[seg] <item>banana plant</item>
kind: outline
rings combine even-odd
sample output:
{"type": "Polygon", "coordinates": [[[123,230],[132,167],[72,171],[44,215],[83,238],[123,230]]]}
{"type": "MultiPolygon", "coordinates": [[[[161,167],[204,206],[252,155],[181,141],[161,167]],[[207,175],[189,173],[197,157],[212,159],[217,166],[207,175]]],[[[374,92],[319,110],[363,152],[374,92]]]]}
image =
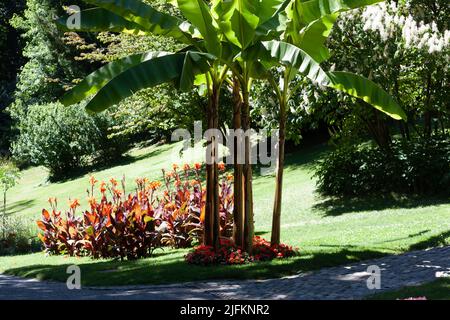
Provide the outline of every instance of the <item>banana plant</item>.
{"type": "MultiPolygon", "coordinates": [[[[268,72],[258,60],[245,59],[243,53],[264,39],[270,38],[277,34],[272,31],[279,13],[287,7],[289,0],[262,0],[258,1],[242,0],[233,0],[227,1],[213,0],[211,8],[216,22],[228,44],[229,58],[227,63],[231,71],[233,81],[229,81],[234,97],[234,109],[233,126],[235,130],[241,129],[245,132],[250,129],[251,120],[250,113],[250,93],[252,89],[252,81],[256,78],[261,78],[261,74],[268,72]]],[[[235,149],[234,176],[234,231],[233,236],[235,243],[251,254],[253,245],[254,227],[252,174],[252,168],[250,156],[251,144],[249,135],[245,135],[244,141],[236,141],[236,144],[244,144],[244,164],[238,163],[238,153],[235,149]]]]}
{"type": "MultiPolygon", "coordinates": [[[[109,63],[88,76],[64,96],[61,100],[64,105],[71,105],[89,98],[86,107],[88,112],[100,112],[118,103],[139,90],[156,86],[165,83],[170,83],[182,91],[191,90],[199,77],[205,79],[208,95],[208,104],[207,111],[208,129],[218,129],[219,100],[222,84],[228,75],[227,66],[222,63],[223,48],[221,33],[213,19],[209,5],[203,0],[178,0],[174,2],[187,20],[183,20],[159,11],[139,0],[84,0],[95,7],[80,12],[80,26],[76,31],[90,31],[94,32],[105,31],[139,34],[151,34],[172,37],[185,44],[185,48],[177,52],[147,52],[126,57],[109,63]]],[[[204,244],[218,248],[220,223],[219,206],[219,181],[217,161],[218,155],[218,140],[214,137],[208,137],[207,154],[207,191],[204,244]]],[[[58,20],[60,28],[67,30],[68,16],[58,20]]]]}
{"type": "Polygon", "coordinates": [[[285,11],[281,11],[275,21],[276,30],[272,30],[279,36],[277,40],[262,42],[249,55],[249,59],[259,59],[269,65],[281,66],[283,70],[281,78],[277,81],[269,75],[269,80],[275,92],[279,102],[279,127],[280,133],[276,174],[276,186],[273,215],[271,242],[275,244],[280,244],[281,222],[281,212],[284,164],[284,153],[286,133],[287,111],[288,102],[295,93],[296,88],[291,89],[290,83],[298,73],[316,83],[348,94],[364,101],[393,118],[397,120],[406,120],[406,114],[391,96],[375,83],[361,76],[346,72],[327,72],[321,68],[320,63],[328,59],[330,55],[326,45],[326,41],[340,13],[380,2],[380,0],[291,0],[285,11]]]}
{"type": "MultiPolygon", "coordinates": [[[[232,82],[234,86],[239,86],[242,98],[236,99],[235,116],[240,113],[241,117],[234,125],[241,123],[244,130],[249,128],[249,96],[252,80],[256,78],[265,78],[271,83],[278,98],[280,107],[280,138],[278,152],[276,193],[274,204],[272,236],[272,244],[278,244],[280,240],[280,228],[285,138],[286,134],[287,104],[295,91],[290,91],[289,84],[298,72],[313,81],[362,99],[397,119],[404,118],[404,113],[391,97],[375,84],[369,80],[354,74],[342,72],[325,72],[319,64],[329,58],[329,52],[325,45],[326,40],[336,20],[341,12],[372,4],[380,0],[311,0],[307,1],[293,0],[278,0],[257,2],[248,0],[233,0],[225,1],[212,1],[213,14],[224,36],[238,53],[234,52],[234,67],[231,68],[237,81],[232,82]],[[274,79],[268,70],[276,66],[284,67],[282,79],[274,79]]],[[[247,246],[252,235],[253,217],[251,179],[251,167],[246,160],[241,180],[239,166],[235,167],[235,193],[240,196],[235,197],[235,222],[242,223],[244,230],[234,229],[244,233],[244,246],[247,246]],[[243,216],[243,223],[240,215],[239,210],[243,216]]],[[[246,151],[250,147],[246,141],[246,151]]],[[[233,90],[235,97],[238,89],[233,90]]],[[[235,234],[235,240],[239,235],[235,234]]]]}

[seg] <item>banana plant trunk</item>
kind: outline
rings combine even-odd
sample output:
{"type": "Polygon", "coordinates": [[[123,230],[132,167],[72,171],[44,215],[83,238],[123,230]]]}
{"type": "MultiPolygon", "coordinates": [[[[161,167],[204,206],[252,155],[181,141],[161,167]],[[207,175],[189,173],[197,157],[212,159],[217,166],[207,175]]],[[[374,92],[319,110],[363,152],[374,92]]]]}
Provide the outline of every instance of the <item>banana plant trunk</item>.
{"type": "MultiPolygon", "coordinates": [[[[207,161],[206,170],[207,177],[206,196],[204,243],[205,245],[214,247],[217,250],[220,244],[220,223],[219,200],[219,177],[217,160],[218,158],[218,141],[213,135],[209,138],[207,152],[207,160],[209,157],[211,161],[207,161]]],[[[214,87],[209,98],[207,114],[208,129],[217,129],[219,126],[218,114],[219,94],[218,88],[214,87]]]]}
{"type": "MultiPolygon", "coordinates": [[[[244,188],[244,184],[243,165],[240,161],[239,151],[241,142],[239,138],[235,136],[233,145],[234,147],[234,197],[233,220],[234,220],[233,235],[234,243],[239,247],[244,248],[244,243],[244,196],[243,192],[244,188]]],[[[242,129],[242,100],[239,81],[235,79],[233,83],[233,102],[234,106],[233,121],[233,127],[235,131],[241,129],[242,129]]]]}
{"type": "Polygon", "coordinates": [[[287,118],[286,111],[286,103],[283,99],[280,104],[280,116],[279,141],[279,145],[277,158],[276,177],[276,187],[274,204],[272,225],[271,242],[272,245],[276,245],[280,244],[281,226],[281,215],[282,203],[283,183],[284,165],[285,151],[286,127],[287,118]]]}
{"type": "MultiPolygon", "coordinates": [[[[244,143],[245,147],[245,163],[243,167],[244,185],[243,183],[244,203],[244,210],[245,214],[244,221],[244,250],[251,255],[253,248],[254,226],[253,199],[252,180],[251,148],[250,134],[245,134],[245,139],[244,143]]],[[[242,113],[242,120],[243,130],[247,133],[250,128],[251,123],[248,84],[243,84],[242,87],[243,98],[242,113]]]]}

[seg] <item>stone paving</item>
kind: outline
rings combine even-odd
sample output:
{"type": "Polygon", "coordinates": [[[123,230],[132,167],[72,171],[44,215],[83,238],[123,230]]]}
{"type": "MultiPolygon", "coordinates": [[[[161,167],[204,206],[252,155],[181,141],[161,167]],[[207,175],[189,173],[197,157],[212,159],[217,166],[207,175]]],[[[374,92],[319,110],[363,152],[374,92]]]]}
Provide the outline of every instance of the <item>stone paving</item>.
{"type": "Polygon", "coordinates": [[[304,273],[279,279],[238,281],[196,282],[183,284],[144,286],[95,288],[83,288],[79,290],[68,290],[64,283],[46,282],[3,275],[0,275],[0,299],[26,299],[91,300],[100,299],[115,300],[119,299],[128,300],[144,299],[151,300],[164,300],[169,299],[192,300],[225,299],[225,300],[244,299],[254,300],[275,299],[304,300],[319,299],[323,300],[336,299],[360,299],[375,293],[433,281],[438,275],[450,273],[450,247],[444,247],[420,251],[416,251],[348,265],[323,269],[314,272],[304,273]],[[377,265],[381,270],[381,290],[369,290],[367,286],[367,279],[371,274],[367,272],[367,268],[372,265],[377,265]]]}

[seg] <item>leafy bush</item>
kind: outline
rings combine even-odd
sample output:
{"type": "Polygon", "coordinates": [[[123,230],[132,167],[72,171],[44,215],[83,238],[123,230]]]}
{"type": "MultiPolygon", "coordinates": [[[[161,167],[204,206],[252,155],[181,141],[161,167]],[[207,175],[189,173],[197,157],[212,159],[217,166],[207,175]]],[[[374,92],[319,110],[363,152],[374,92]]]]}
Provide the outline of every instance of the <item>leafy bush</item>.
{"type": "MultiPolygon", "coordinates": [[[[121,188],[116,180],[112,179],[107,183],[98,181],[92,176],[90,180],[89,201],[89,210],[84,211],[81,218],[76,216],[76,211],[80,204],[78,200],[71,200],[69,210],[63,215],[57,208],[57,199],[50,199],[52,211],[43,210],[42,219],[37,222],[38,226],[44,233],[39,235],[48,254],[64,254],[72,256],[90,256],[94,258],[111,258],[116,257],[134,259],[150,256],[154,249],[161,246],[169,246],[177,248],[189,247],[202,240],[206,193],[202,186],[200,171],[203,165],[195,164],[192,168],[188,165],[184,165],[181,171],[175,164],[172,172],[163,171],[164,177],[163,183],[156,181],[151,182],[146,179],[136,179],[136,193],[125,195],[125,181],[121,182],[121,188]],[[95,196],[96,187],[99,187],[101,196],[99,202],[95,196]]],[[[221,198],[221,236],[230,236],[233,227],[232,220],[233,200],[231,190],[232,175],[224,175],[222,179],[221,198]]]]}
{"type": "Polygon", "coordinates": [[[0,227],[0,255],[5,255],[22,254],[39,251],[41,248],[40,242],[36,240],[34,230],[29,229],[29,223],[20,219],[16,217],[9,216],[4,218],[0,227]]]}
{"type": "Polygon", "coordinates": [[[443,137],[434,137],[427,139],[419,139],[412,141],[394,141],[388,151],[382,150],[378,147],[369,145],[357,146],[343,146],[327,155],[324,160],[320,162],[316,174],[318,178],[318,190],[322,195],[337,196],[359,196],[390,193],[431,195],[444,193],[448,195],[450,188],[450,139],[443,137]]]}
{"type": "Polygon", "coordinates": [[[253,251],[252,256],[244,252],[231,241],[225,238],[220,238],[220,249],[216,252],[213,247],[202,245],[197,247],[191,252],[185,256],[185,260],[190,264],[205,265],[224,264],[228,265],[249,263],[256,261],[269,261],[275,259],[282,259],[296,256],[299,254],[298,249],[282,244],[273,246],[269,242],[258,236],[255,236],[253,242],[253,251]]]}
{"type": "Polygon", "coordinates": [[[121,156],[128,146],[127,141],[119,137],[109,139],[108,130],[113,124],[111,118],[106,114],[90,116],[79,106],[65,107],[55,104],[49,105],[36,105],[29,107],[27,114],[21,118],[18,125],[20,133],[18,140],[14,142],[12,150],[14,158],[19,162],[45,166],[49,169],[52,177],[57,178],[69,175],[71,170],[81,168],[93,163],[107,163],[121,156]]]}

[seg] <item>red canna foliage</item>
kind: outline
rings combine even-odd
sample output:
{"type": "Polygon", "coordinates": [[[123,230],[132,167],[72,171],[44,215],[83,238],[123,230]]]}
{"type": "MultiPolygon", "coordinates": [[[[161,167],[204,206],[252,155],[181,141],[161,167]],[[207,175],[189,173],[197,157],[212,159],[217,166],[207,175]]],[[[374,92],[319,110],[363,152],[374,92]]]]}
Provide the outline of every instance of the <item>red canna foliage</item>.
{"type": "MultiPolygon", "coordinates": [[[[81,218],[76,218],[76,211],[80,204],[78,200],[74,200],[69,203],[70,210],[62,217],[61,212],[57,210],[57,199],[50,199],[52,210],[50,214],[47,210],[43,210],[42,219],[36,223],[44,233],[39,235],[48,254],[65,254],[73,256],[87,255],[96,258],[111,258],[116,257],[134,259],[149,256],[155,248],[162,246],[170,246],[178,248],[189,247],[202,241],[205,209],[205,192],[202,186],[200,171],[202,167],[199,163],[192,166],[184,165],[181,172],[176,164],[171,172],[163,171],[163,183],[157,181],[151,182],[146,179],[137,179],[135,192],[126,196],[124,178],[119,189],[119,182],[113,179],[108,182],[100,182],[91,176],[88,194],[89,210],[84,211],[81,218]],[[95,196],[95,191],[98,186],[100,193],[99,201],[95,196]]],[[[233,225],[232,226],[233,197],[231,184],[232,176],[227,176],[222,179],[221,188],[221,232],[224,237],[231,236],[233,225]]]]}
{"type": "Polygon", "coordinates": [[[57,210],[57,200],[50,197],[49,202],[52,209],[51,213],[44,209],[42,212],[42,219],[37,222],[39,228],[44,231],[44,234],[40,234],[38,235],[45,247],[46,251],[57,254],[78,255],[80,247],[79,241],[82,240],[82,236],[80,232],[82,219],[75,218],[76,202],[72,202],[70,205],[70,210],[65,214],[65,218],[61,217],[61,212],[57,210]]]}

